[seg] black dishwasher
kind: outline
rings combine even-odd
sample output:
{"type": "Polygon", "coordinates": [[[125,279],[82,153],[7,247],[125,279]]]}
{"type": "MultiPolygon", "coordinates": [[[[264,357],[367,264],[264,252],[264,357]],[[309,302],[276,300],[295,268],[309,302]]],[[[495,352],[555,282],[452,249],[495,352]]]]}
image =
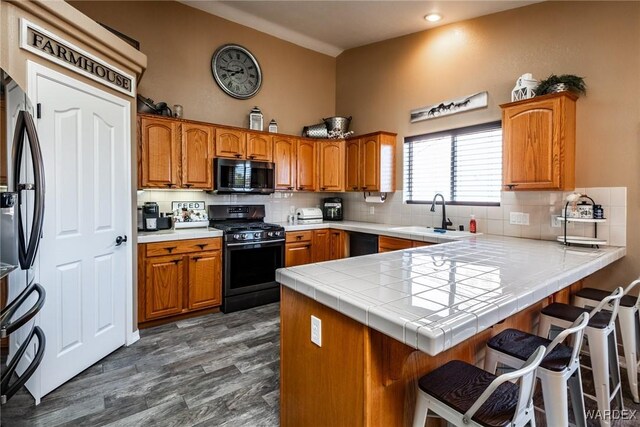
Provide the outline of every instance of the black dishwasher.
{"type": "Polygon", "coordinates": [[[378,253],[378,235],[364,233],[354,232],[349,232],[349,256],[354,257],[358,256],[378,253]]]}

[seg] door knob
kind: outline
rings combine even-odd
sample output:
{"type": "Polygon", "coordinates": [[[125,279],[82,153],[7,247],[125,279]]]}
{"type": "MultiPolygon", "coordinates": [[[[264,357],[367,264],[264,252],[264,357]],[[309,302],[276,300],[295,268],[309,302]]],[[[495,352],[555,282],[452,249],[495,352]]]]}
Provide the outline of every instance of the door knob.
{"type": "Polygon", "coordinates": [[[122,243],[127,242],[127,237],[125,234],[123,238],[123,236],[117,236],[115,240],[116,246],[120,246],[122,243]]]}

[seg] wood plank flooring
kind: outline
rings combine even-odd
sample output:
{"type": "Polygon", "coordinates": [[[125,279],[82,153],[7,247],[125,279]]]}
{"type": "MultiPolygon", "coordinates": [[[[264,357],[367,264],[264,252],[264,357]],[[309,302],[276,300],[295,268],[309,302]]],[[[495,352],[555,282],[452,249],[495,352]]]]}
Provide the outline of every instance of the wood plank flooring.
{"type": "MultiPolygon", "coordinates": [[[[34,406],[32,397],[25,391],[21,391],[9,402],[0,408],[0,421],[3,427],[22,426],[182,426],[245,426],[270,427],[279,425],[279,303],[229,314],[220,313],[194,318],[141,331],[141,339],[132,346],[120,349],[43,398],[39,406],[34,406]]],[[[640,406],[631,401],[626,379],[626,372],[622,370],[625,408],[638,411],[635,420],[613,422],[613,426],[637,426],[640,419],[640,406]]],[[[583,374],[585,391],[594,393],[590,373],[587,369],[583,374]]],[[[539,426],[545,426],[544,415],[537,413],[536,418],[539,426]]],[[[587,399],[587,409],[595,409],[595,404],[587,399]]],[[[589,420],[589,426],[599,426],[594,420],[589,420]]],[[[539,390],[535,399],[542,405],[539,390]]]]}
{"type": "Polygon", "coordinates": [[[229,314],[218,313],[186,320],[141,331],[141,339],[132,346],[121,348],[43,398],[40,405],[34,407],[32,397],[25,391],[18,392],[1,410],[0,419],[3,426],[209,426],[279,426],[279,303],[253,309],[229,314]]]}

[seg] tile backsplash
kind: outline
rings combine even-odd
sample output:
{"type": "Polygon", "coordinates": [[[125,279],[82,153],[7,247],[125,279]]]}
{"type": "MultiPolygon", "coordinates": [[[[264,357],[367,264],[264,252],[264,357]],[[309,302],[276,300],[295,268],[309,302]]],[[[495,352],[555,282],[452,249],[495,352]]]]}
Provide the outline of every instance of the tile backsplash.
{"type": "MultiPolygon", "coordinates": [[[[501,206],[496,207],[459,206],[449,205],[445,208],[456,229],[462,224],[467,231],[471,214],[475,215],[478,232],[490,234],[548,240],[555,240],[557,236],[562,234],[562,227],[552,227],[552,216],[560,214],[564,206],[566,196],[573,192],[532,191],[530,192],[502,192],[501,206]],[[529,214],[529,225],[510,225],[510,212],[520,212],[529,214]]],[[[388,194],[385,203],[365,203],[362,193],[343,193],[346,220],[405,225],[441,226],[442,217],[441,205],[436,206],[436,213],[430,212],[430,204],[404,204],[402,191],[388,194]]],[[[598,237],[608,240],[609,245],[626,246],[626,219],[627,191],[626,187],[595,187],[593,188],[576,188],[575,192],[589,195],[598,204],[602,205],[607,222],[598,224],[598,237]]],[[[594,223],[569,223],[567,231],[569,235],[593,237],[594,223]]]]}
{"type": "Polygon", "coordinates": [[[320,207],[323,198],[333,196],[329,193],[283,193],[277,192],[270,195],[219,195],[211,194],[201,191],[186,191],[174,190],[170,191],[162,190],[146,190],[142,191],[138,191],[138,205],[144,204],[144,202],[151,201],[157,202],[161,212],[171,212],[171,201],[205,201],[205,205],[216,204],[265,204],[265,221],[270,222],[286,222],[291,207],[297,208],[304,207],[320,207]]]}

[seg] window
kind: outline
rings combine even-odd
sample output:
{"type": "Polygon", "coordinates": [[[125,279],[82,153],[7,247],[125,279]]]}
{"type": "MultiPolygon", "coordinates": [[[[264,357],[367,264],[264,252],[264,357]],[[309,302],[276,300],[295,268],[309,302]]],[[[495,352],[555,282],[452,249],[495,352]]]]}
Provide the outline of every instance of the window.
{"type": "Polygon", "coordinates": [[[494,122],[485,124],[429,134],[404,138],[404,179],[405,199],[406,203],[430,203],[436,193],[442,193],[448,203],[474,205],[499,205],[502,183],[502,133],[501,122],[494,122]]]}

